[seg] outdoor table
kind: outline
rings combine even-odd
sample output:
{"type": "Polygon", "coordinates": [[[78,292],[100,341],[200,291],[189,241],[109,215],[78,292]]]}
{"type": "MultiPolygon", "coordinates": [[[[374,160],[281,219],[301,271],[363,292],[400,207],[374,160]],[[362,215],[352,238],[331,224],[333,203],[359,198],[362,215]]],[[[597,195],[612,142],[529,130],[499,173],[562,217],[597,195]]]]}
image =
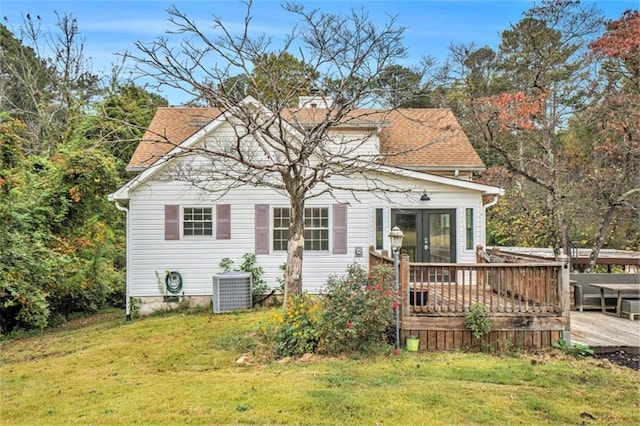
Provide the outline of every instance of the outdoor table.
{"type": "Polygon", "coordinates": [[[605,290],[609,290],[617,292],[616,314],[619,318],[621,315],[621,311],[622,293],[626,291],[640,291],[640,284],[619,284],[597,283],[592,283],[591,286],[595,287],[600,289],[601,301],[601,308],[603,313],[607,314],[606,307],[605,294],[605,290]]]}

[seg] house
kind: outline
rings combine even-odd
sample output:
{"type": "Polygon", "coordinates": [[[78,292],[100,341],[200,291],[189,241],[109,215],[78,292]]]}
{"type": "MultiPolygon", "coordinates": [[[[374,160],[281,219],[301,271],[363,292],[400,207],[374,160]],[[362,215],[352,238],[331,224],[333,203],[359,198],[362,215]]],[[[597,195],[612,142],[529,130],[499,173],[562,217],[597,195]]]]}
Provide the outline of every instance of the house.
{"type": "MultiPolygon", "coordinates": [[[[387,236],[392,226],[399,226],[405,235],[403,249],[415,262],[475,262],[475,246],[485,242],[485,212],[502,193],[502,189],[473,182],[472,173],[484,170],[484,165],[449,109],[406,109],[387,113],[374,110],[358,110],[336,125],[330,136],[347,146],[353,141],[358,141],[358,148],[350,153],[361,158],[376,158],[376,163],[363,172],[350,176],[336,175],[336,189],[308,199],[305,204],[306,225],[303,276],[303,290],[319,293],[329,275],[340,274],[353,262],[368,265],[367,247],[390,250],[387,236]]],[[[176,178],[190,164],[197,164],[206,154],[196,148],[224,140],[222,136],[230,131],[232,118],[219,108],[160,107],[127,166],[129,170],[139,172],[136,177],[108,197],[127,214],[127,302],[133,297],[141,300],[143,311],[162,307],[167,294],[165,284],[168,270],[178,272],[181,279],[180,296],[189,298],[194,303],[211,303],[212,277],[221,271],[219,264],[222,258],[231,258],[237,265],[245,253],[255,253],[269,285],[274,286],[282,275],[281,265],[285,262],[288,230],[289,198],[280,191],[262,186],[216,183],[223,192],[210,191],[184,178],[176,178]]],[[[296,129],[312,126],[317,115],[330,105],[315,102],[313,97],[304,97],[298,110],[286,112],[291,137],[296,138],[296,129]]],[[[257,108],[265,108],[250,97],[245,102],[257,108]]],[[[245,138],[246,147],[258,142],[245,138]]]]}

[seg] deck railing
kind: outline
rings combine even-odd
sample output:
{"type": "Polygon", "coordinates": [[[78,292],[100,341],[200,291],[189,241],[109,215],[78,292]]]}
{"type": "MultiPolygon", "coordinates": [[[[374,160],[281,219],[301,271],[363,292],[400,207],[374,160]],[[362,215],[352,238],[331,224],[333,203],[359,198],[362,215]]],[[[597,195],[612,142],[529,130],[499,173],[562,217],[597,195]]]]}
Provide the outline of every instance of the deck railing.
{"type": "Polygon", "coordinates": [[[517,264],[500,263],[496,264],[461,264],[445,263],[441,264],[407,263],[408,269],[401,263],[400,279],[405,312],[409,315],[416,314],[465,314],[475,302],[484,304],[488,313],[508,313],[559,314],[563,311],[562,284],[562,265],[545,263],[517,264]]]}
{"type": "MultiPolygon", "coordinates": [[[[465,315],[474,303],[483,303],[490,314],[513,314],[543,316],[569,316],[569,271],[566,257],[558,262],[506,263],[502,259],[491,256],[479,249],[477,258],[479,263],[419,263],[409,262],[408,256],[404,255],[400,257],[399,274],[402,316],[456,316],[465,315]],[[497,261],[502,263],[488,263],[497,261]]],[[[370,265],[393,265],[393,260],[384,252],[378,255],[373,248],[370,252],[370,265]]]]}

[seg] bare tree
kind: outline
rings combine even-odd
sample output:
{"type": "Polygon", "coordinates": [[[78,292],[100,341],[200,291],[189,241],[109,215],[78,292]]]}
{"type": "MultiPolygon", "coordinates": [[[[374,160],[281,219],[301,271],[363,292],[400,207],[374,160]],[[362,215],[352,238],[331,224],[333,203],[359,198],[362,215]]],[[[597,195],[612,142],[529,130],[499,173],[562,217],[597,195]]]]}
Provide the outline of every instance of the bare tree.
{"type": "Polygon", "coordinates": [[[210,191],[228,191],[231,186],[246,185],[268,187],[287,195],[290,200],[290,219],[285,277],[285,298],[302,290],[302,267],[304,247],[304,210],[306,200],[341,189],[355,193],[362,190],[403,191],[383,184],[371,170],[378,170],[383,154],[367,147],[371,135],[383,126],[390,114],[403,112],[371,108],[384,104],[389,95],[389,87],[380,83],[384,70],[406,56],[406,51],[402,44],[404,28],[398,26],[393,16],[383,25],[375,25],[362,10],[340,15],[305,9],[301,4],[286,3],[284,9],[299,19],[280,48],[273,50],[271,38],[251,35],[251,2],[247,2],[243,28],[236,33],[218,17],[213,18],[214,36],[204,31],[194,21],[174,7],[168,10],[173,29],[170,34],[181,36],[179,46],[165,36],[148,43],[137,42],[140,55],[133,56],[142,75],[156,79],[158,85],[181,89],[192,95],[195,101],[219,107],[231,129],[227,137],[209,138],[202,146],[173,150],[180,155],[197,154],[200,161],[182,162],[180,167],[167,168],[173,179],[179,178],[210,191]],[[358,126],[366,133],[356,139],[336,136],[332,131],[337,125],[358,126]],[[301,66],[291,66],[292,75],[287,75],[288,68],[279,68],[279,72],[257,69],[253,67],[278,63],[290,63],[294,53],[301,66]],[[363,176],[366,188],[339,187],[335,178],[363,176]],[[241,99],[237,84],[250,87],[253,98],[241,99]],[[309,93],[307,104],[295,109],[300,93],[309,93]]]}
{"type": "Polygon", "coordinates": [[[99,91],[98,77],[90,70],[90,65],[84,54],[84,41],[81,37],[76,19],[70,14],[57,14],[56,30],[44,31],[41,27],[40,17],[26,14],[21,25],[13,33],[6,27],[0,26],[0,109],[21,119],[27,125],[31,141],[30,152],[48,155],[55,151],[58,145],[70,137],[80,121],[82,110],[99,91]]]}

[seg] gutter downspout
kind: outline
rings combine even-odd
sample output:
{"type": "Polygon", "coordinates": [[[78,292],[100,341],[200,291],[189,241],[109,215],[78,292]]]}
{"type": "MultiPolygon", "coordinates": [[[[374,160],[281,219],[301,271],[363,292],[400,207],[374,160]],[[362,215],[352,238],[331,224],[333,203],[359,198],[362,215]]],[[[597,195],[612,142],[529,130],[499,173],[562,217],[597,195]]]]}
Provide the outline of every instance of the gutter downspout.
{"type": "Polygon", "coordinates": [[[486,204],[483,204],[483,211],[482,211],[484,218],[485,225],[484,228],[484,234],[482,238],[484,242],[484,246],[486,247],[486,225],[487,209],[491,208],[493,206],[498,202],[500,195],[504,195],[502,190],[501,193],[493,196],[493,200],[486,204]]]}
{"type": "Polygon", "coordinates": [[[493,206],[497,203],[499,199],[499,195],[494,195],[493,200],[488,203],[483,205],[483,207],[485,212],[485,214],[487,209],[493,206]]]}
{"type": "Polygon", "coordinates": [[[126,220],[126,243],[125,248],[126,252],[125,263],[126,272],[125,285],[125,308],[126,320],[129,321],[131,320],[130,293],[130,219],[129,210],[125,207],[119,204],[119,201],[115,201],[115,207],[120,211],[125,212],[126,220]]]}

